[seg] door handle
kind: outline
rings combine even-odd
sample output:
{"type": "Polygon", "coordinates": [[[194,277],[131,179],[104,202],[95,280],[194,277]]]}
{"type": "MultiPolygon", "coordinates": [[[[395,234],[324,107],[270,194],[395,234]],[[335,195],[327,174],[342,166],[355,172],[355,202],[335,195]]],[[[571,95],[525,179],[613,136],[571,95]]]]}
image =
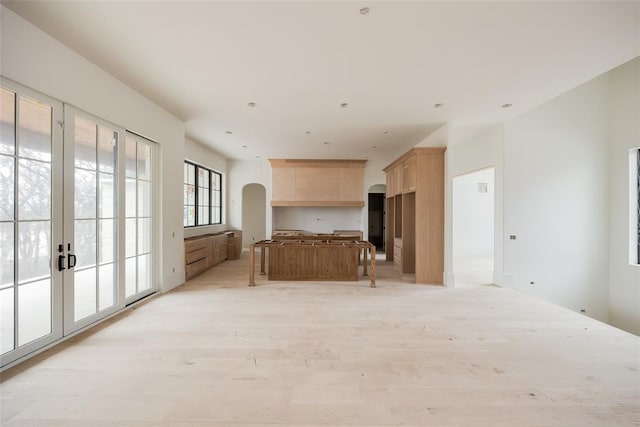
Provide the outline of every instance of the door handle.
{"type": "Polygon", "coordinates": [[[68,263],[67,268],[70,269],[75,267],[77,262],[77,257],[73,254],[68,254],[68,263]]]}
{"type": "Polygon", "coordinates": [[[65,270],[64,261],[66,257],[67,256],[61,255],[59,255],[58,258],[58,270],[61,271],[65,270]]]}

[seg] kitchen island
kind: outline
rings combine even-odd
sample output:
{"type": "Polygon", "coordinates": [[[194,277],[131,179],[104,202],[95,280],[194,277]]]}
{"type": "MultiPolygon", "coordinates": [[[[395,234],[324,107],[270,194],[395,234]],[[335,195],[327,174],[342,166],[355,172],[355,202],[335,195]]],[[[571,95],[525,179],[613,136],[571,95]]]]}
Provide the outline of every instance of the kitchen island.
{"type": "Polygon", "coordinates": [[[370,286],[375,288],[375,246],[367,241],[357,240],[348,240],[341,236],[337,238],[319,239],[301,235],[299,239],[263,240],[251,245],[249,252],[249,286],[255,286],[255,248],[259,247],[261,251],[261,263],[260,274],[268,274],[268,280],[330,281],[359,281],[358,262],[360,252],[364,250],[363,276],[367,276],[367,264],[366,254],[370,253],[370,286]],[[269,265],[268,271],[265,271],[266,261],[266,251],[268,251],[269,265]]]}

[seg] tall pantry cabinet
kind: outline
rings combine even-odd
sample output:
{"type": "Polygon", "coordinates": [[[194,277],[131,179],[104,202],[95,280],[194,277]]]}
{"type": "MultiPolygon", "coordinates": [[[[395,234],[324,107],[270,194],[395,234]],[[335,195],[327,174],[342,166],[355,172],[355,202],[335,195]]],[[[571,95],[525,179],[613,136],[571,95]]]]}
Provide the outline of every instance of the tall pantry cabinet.
{"type": "Polygon", "coordinates": [[[444,156],[445,148],[417,147],[408,151],[385,168],[387,184],[386,203],[386,259],[394,262],[395,269],[404,274],[415,274],[416,283],[435,284],[443,284],[444,260],[444,156]]]}

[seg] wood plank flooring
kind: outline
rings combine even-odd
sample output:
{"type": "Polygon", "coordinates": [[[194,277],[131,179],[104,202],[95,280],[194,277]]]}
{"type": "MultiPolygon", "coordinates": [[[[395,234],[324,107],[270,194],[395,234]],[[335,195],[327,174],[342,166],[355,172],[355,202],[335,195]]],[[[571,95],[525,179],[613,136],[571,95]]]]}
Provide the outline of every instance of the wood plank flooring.
{"type": "Polygon", "coordinates": [[[256,288],[248,288],[246,252],[241,260],[225,262],[170,293],[164,294],[2,374],[0,425],[5,426],[255,426],[283,425],[314,426],[342,425],[363,426],[640,426],[640,338],[578,314],[512,290],[490,287],[454,289],[403,282],[386,262],[379,262],[377,288],[372,290],[366,277],[357,282],[268,282],[259,274],[256,288]]]}

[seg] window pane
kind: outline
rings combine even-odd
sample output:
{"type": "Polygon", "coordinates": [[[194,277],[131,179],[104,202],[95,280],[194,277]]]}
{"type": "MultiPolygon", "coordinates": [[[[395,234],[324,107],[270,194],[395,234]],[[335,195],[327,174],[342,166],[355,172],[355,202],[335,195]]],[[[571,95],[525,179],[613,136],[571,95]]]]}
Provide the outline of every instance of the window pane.
{"type": "Polygon", "coordinates": [[[96,124],[93,122],[79,116],[76,116],[75,121],[75,131],[74,135],[75,139],[75,166],[77,167],[94,170],[96,169],[96,124]]]}
{"type": "Polygon", "coordinates": [[[115,275],[115,264],[108,264],[99,267],[99,310],[103,310],[114,305],[116,300],[115,297],[115,283],[114,279],[115,275]]]}
{"type": "Polygon", "coordinates": [[[137,256],[132,258],[126,259],[125,278],[125,297],[133,296],[136,292],[136,287],[137,269],[136,271],[137,256]]]}
{"type": "Polygon", "coordinates": [[[138,181],[138,216],[144,216],[146,217],[151,216],[151,202],[152,198],[151,187],[151,183],[146,181],[138,181]]]}
{"type": "Polygon", "coordinates": [[[39,278],[50,277],[50,271],[51,246],[50,231],[50,221],[40,221],[38,222],[18,223],[18,250],[17,254],[18,274],[19,283],[24,283],[39,278]]]}
{"type": "Polygon", "coordinates": [[[117,216],[116,212],[117,206],[114,200],[114,175],[103,173],[99,173],[99,185],[100,189],[99,194],[99,217],[104,218],[113,218],[117,216]]]}
{"type": "Polygon", "coordinates": [[[209,193],[208,189],[199,187],[198,190],[198,205],[201,206],[209,206],[209,193]]]}
{"type": "Polygon", "coordinates": [[[0,221],[5,220],[14,220],[14,177],[15,173],[14,168],[14,158],[0,154],[0,221]]]}
{"type": "Polygon", "coordinates": [[[97,294],[96,287],[96,268],[91,268],[83,271],[76,271],[74,275],[74,290],[74,320],[77,321],[95,313],[96,313],[97,294]]]}
{"type": "Polygon", "coordinates": [[[99,168],[101,172],[115,173],[116,157],[118,138],[118,133],[111,129],[100,126],[98,126],[98,146],[99,168]]]}
{"type": "Polygon", "coordinates": [[[190,205],[195,205],[195,186],[191,185],[186,185],[184,186],[185,190],[185,204],[190,205]]]}
{"type": "Polygon", "coordinates": [[[187,215],[187,224],[188,226],[192,226],[195,225],[195,207],[193,206],[188,206],[187,209],[188,210],[187,215]]]}
{"type": "Polygon", "coordinates": [[[14,288],[7,288],[9,289],[0,290],[0,354],[3,354],[14,349],[14,288]]]}
{"type": "Polygon", "coordinates": [[[74,196],[75,200],[75,218],[79,219],[84,218],[95,218],[97,213],[96,208],[97,205],[96,172],[88,171],[80,169],[75,169],[75,192],[74,196]]]}
{"type": "Polygon", "coordinates": [[[209,207],[199,207],[198,210],[198,225],[208,225],[209,223],[209,207]]]}
{"type": "Polygon", "coordinates": [[[41,102],[20,96],[19,101],[19,147],[18,152],[19,156],[34,159],[51,162],[52,107],[41,102]]]}
{"type": "Polygon", "coordinates": [[[190,164],[187,164],[188,171],[187,172],[187,181],[186,181],[188,184],[195,185],[195,166],[190,164]]]}
{"type": "Polygon", "coordinates": [[[28,220],[49,219],[51,215],[51,164],[38,161],[34,161],[21,159],[18,164],[18,206],[19,210],[18,215],[18,220],[28,220]]]}
{"type": "Polygon", "coordinates": [[[99,236],[100,243],[99,248],[99,260],[100,264],[114,261],[116,248],[114,239],[116,222],[112,219],[107,219],[105,220],[99,220],[100,231],[99,236]]]}
{"type": "Polygon", "coordinates": [[[126,217],[130,218],[136,216],[136,205],[137,207],[136,200],[137,196],[136,195],[136,187],[137,189],[136,179],[126,178],[126,192],[125,211],[126,217]]]}
{"type": "Polygon", "coordinates": [[[10,222],[0,223],[0,288],[14,285],[14,223],[10,222]]]}
{"type": "Polygon", "coordinates": [[[13,155],[15,152],[15,94],[12,92],[3,88],[0,88],[0,153],[13,155]]]}
{"type": "Polygon", "coordinates": [[[96,220],[75,220],[75,254],[77,258],[77,262],[76,269],[95,265],[97,260],[97,251],[96,220]]]}
{"type": "Polygon", "coordinates": [[[137,144],[135,140],[127,136],[126,141],[125,155],[126,159],[125,158],[126,177],[135,178],[137,174],[136,167],[136,150],[137,144]]]}
{"type": "Polygon", "coordinates": [[[125,246],[126,244],[125,253],[125,257],[136,256],[136,238],[137,234],[136,219],[134,218],[126,218],[126,229],[125,246]]]}
{"type": "Polygon", "coordinates": [[[50,279],[46,279],[17,287],[18,289],[18,345],[21,346],[41,337],[51,333],[51,283],[50,279]]]}
{"type": "Polygon", "coordinates": [[[138,179],[151,180],[151,147],[148,143],[138,142],[137,150],[138,168],[138,179]]]}
{"type": "Polygon", "coordinates": [[[138,257],[138,292],[152,288],[151,287],[151,255],[142,255],[138,257]]]}
{"type": "Polygon", "coordinates": [[[151,218],[138,218],[138,254],[151,253],[151,218]]]}

